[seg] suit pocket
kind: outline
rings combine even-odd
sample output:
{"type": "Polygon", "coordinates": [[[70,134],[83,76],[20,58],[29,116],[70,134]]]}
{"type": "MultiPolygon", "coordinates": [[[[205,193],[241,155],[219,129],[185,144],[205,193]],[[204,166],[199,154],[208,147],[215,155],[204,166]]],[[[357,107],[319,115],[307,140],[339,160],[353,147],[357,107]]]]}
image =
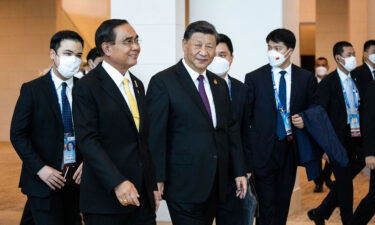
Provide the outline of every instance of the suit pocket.
{"type": "Polygon", "coordinates": [[[191,165],[192,163],[192,155],[190,154],[173,154],[168,158],[170,158],[170,162],[171,164],[180,165],[191,165]]]}

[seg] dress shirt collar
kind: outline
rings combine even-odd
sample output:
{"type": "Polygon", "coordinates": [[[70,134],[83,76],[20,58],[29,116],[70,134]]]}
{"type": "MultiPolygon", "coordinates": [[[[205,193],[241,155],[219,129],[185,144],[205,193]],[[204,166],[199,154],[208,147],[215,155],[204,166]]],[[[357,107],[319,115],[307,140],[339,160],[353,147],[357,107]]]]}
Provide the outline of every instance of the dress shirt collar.
{"type": "Polygon", "coordinates": [[[198,80],[199,75],[203,75],[204,77],[204,81],[208,82],[207,78],[206,73],[207,70],[206,70],[201,74],[200,74],[192,69],[186,62],[185,59],[182,59],[183,64],[191,77],[191,78],[194,82],[198,80]]]}
{"type": "Polygon", "coordinates": [[[115,68],[104,60],[103,59],[102,66],[112,79],[118,87],[121,85],[125,77],[126,78],[128,79],[130,84],[132,83],[132,82],[129,71],[126,71],[126,73],[124,75],[122,74],[115,68]]]}
{"type": "Polygon", "coordinates": [[[52,67],[50,71],[52,80],[54,82],[56,90],[57,89],[59,89],[63,82],[67,83],[68,88],[71,89],[73,88],[73,83],[74,83],[73,81],[74,77],[72,77],[67,80],[65,80],[65,81],[60,78],[54,73],[53,69],[52,67]]]}
{"type": "Polygon", "coordinates": [[[290,76],[291,74],[292,63],[290,63],[289,66],[284,69],[282,69],[278,67],[272,67],[272,70],[275,76],[277,75],[281,75],[280,74],[279,72],[283,70],[286,71],[285,77],[286,76],[290,76]]]}
{"type": "Polygon", "coordinates": [[[338,68],[337,67],[337,71],[339,75],[341,82],[343,83],[350,77],[351,77],[350,73],[347,75],[342,71],[338,68]]]}

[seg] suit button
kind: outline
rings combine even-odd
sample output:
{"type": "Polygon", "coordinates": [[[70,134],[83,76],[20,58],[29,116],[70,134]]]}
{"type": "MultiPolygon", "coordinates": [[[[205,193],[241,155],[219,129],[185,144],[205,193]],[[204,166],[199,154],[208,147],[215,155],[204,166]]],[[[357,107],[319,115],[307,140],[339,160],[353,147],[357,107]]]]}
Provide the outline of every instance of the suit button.
{"type": "Polygon", "coordinates": [[[216,159],[217,159],[217,155],[213,155],[213,158],[216,159]]]}

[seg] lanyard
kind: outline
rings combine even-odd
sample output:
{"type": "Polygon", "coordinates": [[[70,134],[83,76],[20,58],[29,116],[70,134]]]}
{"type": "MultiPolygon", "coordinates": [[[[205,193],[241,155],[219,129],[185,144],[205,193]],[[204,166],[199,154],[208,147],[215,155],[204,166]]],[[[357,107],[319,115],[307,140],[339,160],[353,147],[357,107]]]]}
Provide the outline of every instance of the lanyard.
{"type": "MultiPolygon", "coordinates": [[[[351,84],[354,103],[354,106],[355,110],[358,110],[359,106],[359,99],[358,88],[357,90],[356,86],[352,80],[350,76],[349,78],[346,79],[350,79],[350,84],[351,84]]],[[[344,85],[340,78],[340,81],[344,97],[344,98],[346,105],[347,109],[349,109],[351,108],[349,100],[344,85]]]]}
{"type": "Polygon", "coordinates": [[[280,100],[278,90],[277,90],[274,78],[274,74],[272,71],[272,79],[274,92],[275,98],[277,105],[278,111],[282,114],[286,115],[287,113],[286,106],[285,109],[280,100]]]}

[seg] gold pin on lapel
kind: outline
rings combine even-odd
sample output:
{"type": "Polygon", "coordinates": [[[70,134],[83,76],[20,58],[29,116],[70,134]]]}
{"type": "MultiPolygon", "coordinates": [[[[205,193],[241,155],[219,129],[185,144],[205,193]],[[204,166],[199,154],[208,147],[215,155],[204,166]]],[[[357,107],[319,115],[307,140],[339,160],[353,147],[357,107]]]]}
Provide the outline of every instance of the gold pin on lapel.
{"type": "Polygon", "coordinates": [[[214,79],[214,84],[217,85],[218,83],[216,79],[214,79]]]}
{"type": "Polygon", "coordinates": [[[136,80],[134,80],[135,85],[138,89],[138,85],[136,80]]]}

